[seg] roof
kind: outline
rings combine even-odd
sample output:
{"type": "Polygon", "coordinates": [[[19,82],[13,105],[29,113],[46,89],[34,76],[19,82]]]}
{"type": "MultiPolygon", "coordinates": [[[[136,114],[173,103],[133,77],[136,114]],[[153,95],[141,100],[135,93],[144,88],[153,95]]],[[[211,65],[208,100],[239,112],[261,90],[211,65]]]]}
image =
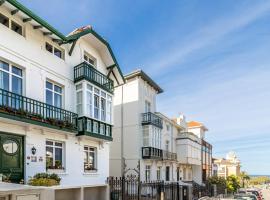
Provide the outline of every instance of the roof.
{"type": "Polygon", "coordinates": [[[207,132],[208,129],[203,125],[205,124],[195,121],[191,121],[187,123],[189,129],[190,128],[198,128],[199,127],[205,129],[207,132]]]}
{"type": "Polygon", "coordinates": [[[17,9],[39,24],[43,27],[45,28],[62,41],[62,43],[69,43],[73,42],[83,36],[87,34],[91,34],[94,36],[102,43],[106,46],[109,52],[110,53],[115,65],[121,76],[123,80],[123,82],[125,81],[124,77],[117,61],[110,46],[108,42],[96,32],[94,31],[92,27],[90,29],[86,29],[86,30],[79,33],[74,34],[69,36],[66,36],[52,26],[47,22],[38,16],[33,12],[22,4],[15,0],[5,0],[7,1],[3,1],[9,3],[17,9]]]}
{"type": "Polygon", "coordinates": [[[124,76],[126,80],[128,80],[138,76],[142,78],[144,80],[150,85],[159,93],[160,93],[164,92],[162,88],[152,79],[143,71],[143,70],[140,69],[136,70],[124,76]]]}

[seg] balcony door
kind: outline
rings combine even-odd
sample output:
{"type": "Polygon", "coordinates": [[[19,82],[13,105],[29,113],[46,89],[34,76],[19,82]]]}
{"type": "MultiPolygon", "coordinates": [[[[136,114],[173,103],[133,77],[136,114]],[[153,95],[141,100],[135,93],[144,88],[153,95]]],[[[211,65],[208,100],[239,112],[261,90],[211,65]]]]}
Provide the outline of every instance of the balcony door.
{"type": "Polygon", "coordinates": [[[170,181],[170,167],[168,166],[166,166],[166,178],[165,176],[166,180],[166,181],[170,181]]]}
{"type": "Polygon", "coordinates": [[[8,177],[11,182],[19,183],[24,177],[24,162],[23,158],[24,152],[24,143],[23,136],[14,135],[0,132],[0,174],[4,174],[7,178],[8,177]]]}

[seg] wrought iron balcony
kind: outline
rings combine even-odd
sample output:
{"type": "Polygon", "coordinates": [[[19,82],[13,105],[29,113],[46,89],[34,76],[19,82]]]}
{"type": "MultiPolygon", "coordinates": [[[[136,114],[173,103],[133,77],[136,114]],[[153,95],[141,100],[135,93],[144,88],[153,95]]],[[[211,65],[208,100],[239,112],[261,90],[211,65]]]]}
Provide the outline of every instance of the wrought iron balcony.
{"type": "Polygon", "coordinates": [[[20,121],[48,127],[53,128],[62,129],[68,131],[77,132],[77,114],[42,102],[14,93],[7,91],[3,89],[0,89],[0,116],[3,117],[20,121]]]}
{"type": "Polygon", "coordinates": [[[178,154],[174,153],[168,151],[164,151],[163,149],[163,160],[177,161],[177,155],[178,154]]]}
{"type": "Polygon", "coordinates": [[[145,159],[160,159],[160,160],[162,159],[162,155],[163,151],[160,149],[159,149],[152,147],[142,147],[142,158],[145,159]]]}
{"type": "Polygon", "coordinates": [[[160,128],[163,128],[162,119],[163,118],[161,118],[157,115],[153,113],[149,112],[145,113],[142,113],[142,125],[148,125],[150,124],[156,126],[160,128]]]}
{"type": "Polygon", "coordinates": [[[97,138],[104,140],[112,141],[112,125],[107,124],[103,122],[98,121],[87,117],[79,117],[78,120],[78,135],[85,135],[97,138]]]}
{"type": "Polygon", "coordinates": [[[75,83],[79,81],[84,79],[94,84],[111,93],[113,93],[114,89],[114,84],[112,80],[108,78],[108,77],[97,70],[91,65],[85,62],[82,63],[74,67],[74,81],[75,83]]]}

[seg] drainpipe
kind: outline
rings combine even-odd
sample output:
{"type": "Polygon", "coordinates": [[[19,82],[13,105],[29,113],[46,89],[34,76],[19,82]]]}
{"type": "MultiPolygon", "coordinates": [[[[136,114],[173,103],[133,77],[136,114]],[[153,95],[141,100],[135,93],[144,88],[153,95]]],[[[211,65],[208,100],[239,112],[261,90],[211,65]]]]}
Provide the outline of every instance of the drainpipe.
{"type": "Polygon", "coordinates": [[[125,168],[124,153],[124,136],[123,125],[124,125],[123,121],[124,109],[123,111],[124,106],[123,105],[123,84],[121,87],[121,174],[122,178],[125,174],[124,175],[125,168]]]}

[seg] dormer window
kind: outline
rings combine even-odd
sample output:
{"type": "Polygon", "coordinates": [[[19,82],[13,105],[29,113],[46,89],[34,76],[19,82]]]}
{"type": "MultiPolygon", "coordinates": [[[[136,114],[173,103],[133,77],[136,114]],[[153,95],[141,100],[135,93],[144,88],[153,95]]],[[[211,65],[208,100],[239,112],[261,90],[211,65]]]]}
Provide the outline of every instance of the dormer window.
{"type": "Polygon", "coordinates": [[[95,67],[96,67],[96,58],[95,58],[89,54],[85,52],[84,55],[84,61],[85,61],[91,65],[95,67]]]}

